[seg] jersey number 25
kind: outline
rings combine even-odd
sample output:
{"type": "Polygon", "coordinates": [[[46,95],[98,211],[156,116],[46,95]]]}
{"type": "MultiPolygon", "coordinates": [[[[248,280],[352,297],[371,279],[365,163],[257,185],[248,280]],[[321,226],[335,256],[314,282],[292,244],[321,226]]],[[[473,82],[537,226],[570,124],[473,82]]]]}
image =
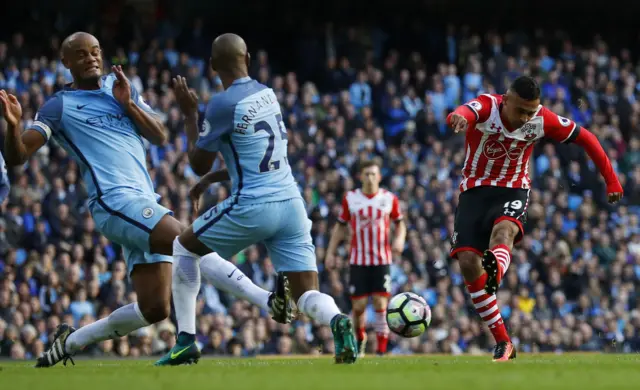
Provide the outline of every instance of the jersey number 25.
{"type": "MultiPolygon", "coordinates": [[[[264,131],[269,135],[267,148],[263,157],[259,165],[259,171],[262,173],[280,169],[280,160],[273,161],[271,160],[276,144],[277,137],[270,124],[266,121],[260,121],[254,125],[255,132],[264,131]]],[[[287,135],[281,114],[276,114],[275,117],[280,136],[278,141],[282,141],[287,140],[287,135]]],[[[285,156],[285,164],[287,162],[285,156]]]]}

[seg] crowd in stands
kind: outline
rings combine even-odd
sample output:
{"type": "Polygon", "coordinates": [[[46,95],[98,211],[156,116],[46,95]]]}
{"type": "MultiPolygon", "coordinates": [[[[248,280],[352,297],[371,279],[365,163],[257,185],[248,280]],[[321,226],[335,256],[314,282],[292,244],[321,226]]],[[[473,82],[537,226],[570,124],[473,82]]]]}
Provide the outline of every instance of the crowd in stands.
{"type": "MultiPolygon", "coordinates": [[[[355,174],[358,161],[376,159],[383,167],[384,186],[399,196],[409,229],[405,251],[392,264],[392,292],[412,291],[423,296],[432,307],[433,318],[430,329],[418,339],[391,338],[390,354],[429,353],[484,353],[491,349],[494,341],[470,305],[458,264],[448,257],[464,153],[463,136],[454,134],[445,124],[446,115],[458,105],[482,93],[503,93],[512,79],[522,74],[534,75],[541,85],[543,105],[595,132],[619,173],[626,195],[621,205],[607,206],[602,182],[593,164],[577,146],[541,142],[530,164],[534,184],[525,240],[514,250],[512,265],[498,294],[499,305],[514,341],[521,351],[636,351],[640,349],[640,105],[640,63],[633,62],[630,50],[614,52],[598,37],[587,47],[574,47],[569,36],[553,42],[553,46],[520,44],[509,35],[477,34],[464,30],[447,32],[448,63],[434,64],[418,50],[409,52],[386,49],[368,30],[351,28],[328,38],[324,71],[310,79],[300,79],[296,72],[273,71],[268,53],[248,43],[253,55],[251,76],[273,88],[281,104],[288,135],[289,161],[311,215],[322,290],[332,295],[343,310],[349,312],[347,247],[340,248],[336,270],[323,268],[325,250],[345,192],[359,185],[355,174]]],[[[33,359],[49,345],[51,332],[63,321],[81,327],[136,299],[130,289],[121,250],[98,233],[86,207],[87,195],[76,164],[52,141],[23,167],[9,169],[12,188],[0,211],[0,358],[33,359]]],[[[148,145],[148,166],[163,205],[174,211],[178,219],[188,225],[194,217],[188,191],[198,180],[187,162],[183,122],[169,83],[174,75],[184,75],[200,97],[202,111],[210,97],[222,91],[220,80],[208,67],[208,59],[181,50],[173,39],[133,40],[130,46],[104,53],[106,65],[121,64],[133,85],[162,117],[171,140],[164,146],[148,145]]],[[[205,355],[305,354],[332,353],[331,331],[299,316],[291,325],[277,325],[267,314],[204,283],[198,301],[197,339],[205,355]]],[[[0,87],[17,95],[23,107],[24,127],[34,120],[38,107],[71,80],[58,55],[60,36],[52,37],[50,50],[35,54],[21,33],[16,33],[8,42],[0,42],[0,87]]],[[[86,348],[91,356],[145,356],[165,353],[175,342],[175,325],[169,320],[120,338],[86,348]]],[[[249,278],[269,291],[274,285],[274,269],[263,247],[257,245],[231,258],[249,278]]],[[[229,195],[229,183],[212,186],[205,199],[210,206],[229,195]]],[[[4,139],[7,124],[0,118],[0,142],[4,139]]],[[[376,337],[370,335],[369,350],[374,351],[376,337]]]]}

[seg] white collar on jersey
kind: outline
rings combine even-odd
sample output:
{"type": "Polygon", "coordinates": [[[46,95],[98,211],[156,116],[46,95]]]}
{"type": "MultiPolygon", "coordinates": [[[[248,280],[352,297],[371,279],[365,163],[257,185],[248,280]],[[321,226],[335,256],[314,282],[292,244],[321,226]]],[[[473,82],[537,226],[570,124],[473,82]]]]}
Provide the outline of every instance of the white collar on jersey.
{"type": "Polygon", "coordinates": [[[234,80],[232,84],[233,85],[238,84],[245,83],[251,80],[251,77],[247,76],[248,77],[244,77],[234,80]]]}

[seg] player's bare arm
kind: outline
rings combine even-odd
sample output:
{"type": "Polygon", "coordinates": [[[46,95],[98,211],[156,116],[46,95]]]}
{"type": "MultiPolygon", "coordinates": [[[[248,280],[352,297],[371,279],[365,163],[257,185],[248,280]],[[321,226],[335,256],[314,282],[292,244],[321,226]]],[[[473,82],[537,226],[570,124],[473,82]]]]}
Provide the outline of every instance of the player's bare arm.
{"type": "Polygon", "coordinates": [[[124,109],[126,113],[133,121],[143,137],[156,145],[163,145],[167,140],[167,135],[165,131],[164,126],[161,121],[145,111],[141,108],[133,101],[131,93],[131,86],[129,81],[122,70],[121,66],[113,66],[112,70],[116,77],[113,88],[113,96],[121,105],[124,109]]]}
{"type": "Polygon", "coordinates": [[[181,76],[177,76],[173,81],[173,89],[178,103],[184,117],[185,125],[185,131],[187,135],[188,143],[188,156],[190,164],[195,173],[201,176],[207,174],[210,170],[215,158],[216,154],[197,148],[195,143],[198,139],[199,130],[198,121],[198,97],[196,93],[189,89],[185,78],[181,76]]]}
{"type": "Polygon", "coordinates": [[[392,250],[395,256],[400,256],[404,250],[406,239],[407,229],[405,221],[401,219],[396,222],[395,229],[395,233],[396,237],[392,244],[392,250]]]}
{"type": "Polygon", "coordinates": [[[192,201],[194,212],[197,214],[199,210],[199,200],[202,195],[211,184],[231,180],[227,169],[224,169],[213,172],[210,172],[203,176],[199,182],[190,190],[190,197],[192,201]]]}
{"type": "Polygon", "coordinates": [[[335,268],[335,254],[338,246],[347,235],[348,231],[347,225],[339,222],[334,225],[329,243],[327,247],[325,259],[325,268],[335,268]]]}
{"type": "Polygon", "coordinates": [[[8,123],[8,127],[4,145],[5,147],[5,160],[7,165],[16,166],[24,164],[46,141],[43,136],[34,130],[28,130],[24,132],[21,125],[22,109],[20,104],[15,96],[7,93],[3,89],[0,92],[0,100],[3,116],[8,123]]]}

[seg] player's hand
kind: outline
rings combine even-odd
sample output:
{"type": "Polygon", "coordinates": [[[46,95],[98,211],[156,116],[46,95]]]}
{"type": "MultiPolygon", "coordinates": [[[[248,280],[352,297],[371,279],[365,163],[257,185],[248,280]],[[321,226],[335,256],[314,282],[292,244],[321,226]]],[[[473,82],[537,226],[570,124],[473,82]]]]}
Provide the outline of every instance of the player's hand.
{"type": "Polygon", "coordinates": [[[199,211],[199,201],[202,194],[206,191],[210,184],[207,180],[201,180],[191,189],[189,194],[193,205],[194,213],[197,215],[199,211]]]}
{"type": "Polygon", "coordinates": [[[463,116],[459,114],[452,114],[451,116],[450,123],[450,127],[455,131],[453,132],[458,133],[462,131],[466,131],[468,124],[467,119],[463,116]]]}
{"type": "Polygon", "coordinates": [[[620,201],[623,197],[623,192],[624,192],[620,183],[617,179],[615,182],[607,185],[607,191],[608,201],[610,204],[614,204],[620,201]]]}
{"type": "Polygon", "coordinates": [[[178,103],[183,114],[188,117],[190,116],[197,115],[198,111],[198,97],[195,91],[189,89],[185,78],[181,76],[178,76],[173,79],[173,88],[176,99],[178,103]]]}
{"type": "Polygon", "coordinates": [[[331,269],[335,269],[336,265],[336,262],[335,255],[331,254],[326,254],[324,262],[325,268],[331,270],[331,269]]]}
{"type": "Polygon", "coordinates": [[[4,90],[0,90],[0,101],[2,108],[2,112],[3,116],[10,126],[13,127],[17,126],[22,116],[22,109],[20,104],[18,100],[14,95],[6,93],[4,90]]]}
{"type": "Polygon", "coordinates": [[[119,66],[112,66],[112,72],[116,75],[116,79],[113,86],[112,91],[114,97],[122,106],[126,106],[132,103],[131,96],[131,86],[129,81],[123,72],[122,67],[118,65],[119,66]]]}

